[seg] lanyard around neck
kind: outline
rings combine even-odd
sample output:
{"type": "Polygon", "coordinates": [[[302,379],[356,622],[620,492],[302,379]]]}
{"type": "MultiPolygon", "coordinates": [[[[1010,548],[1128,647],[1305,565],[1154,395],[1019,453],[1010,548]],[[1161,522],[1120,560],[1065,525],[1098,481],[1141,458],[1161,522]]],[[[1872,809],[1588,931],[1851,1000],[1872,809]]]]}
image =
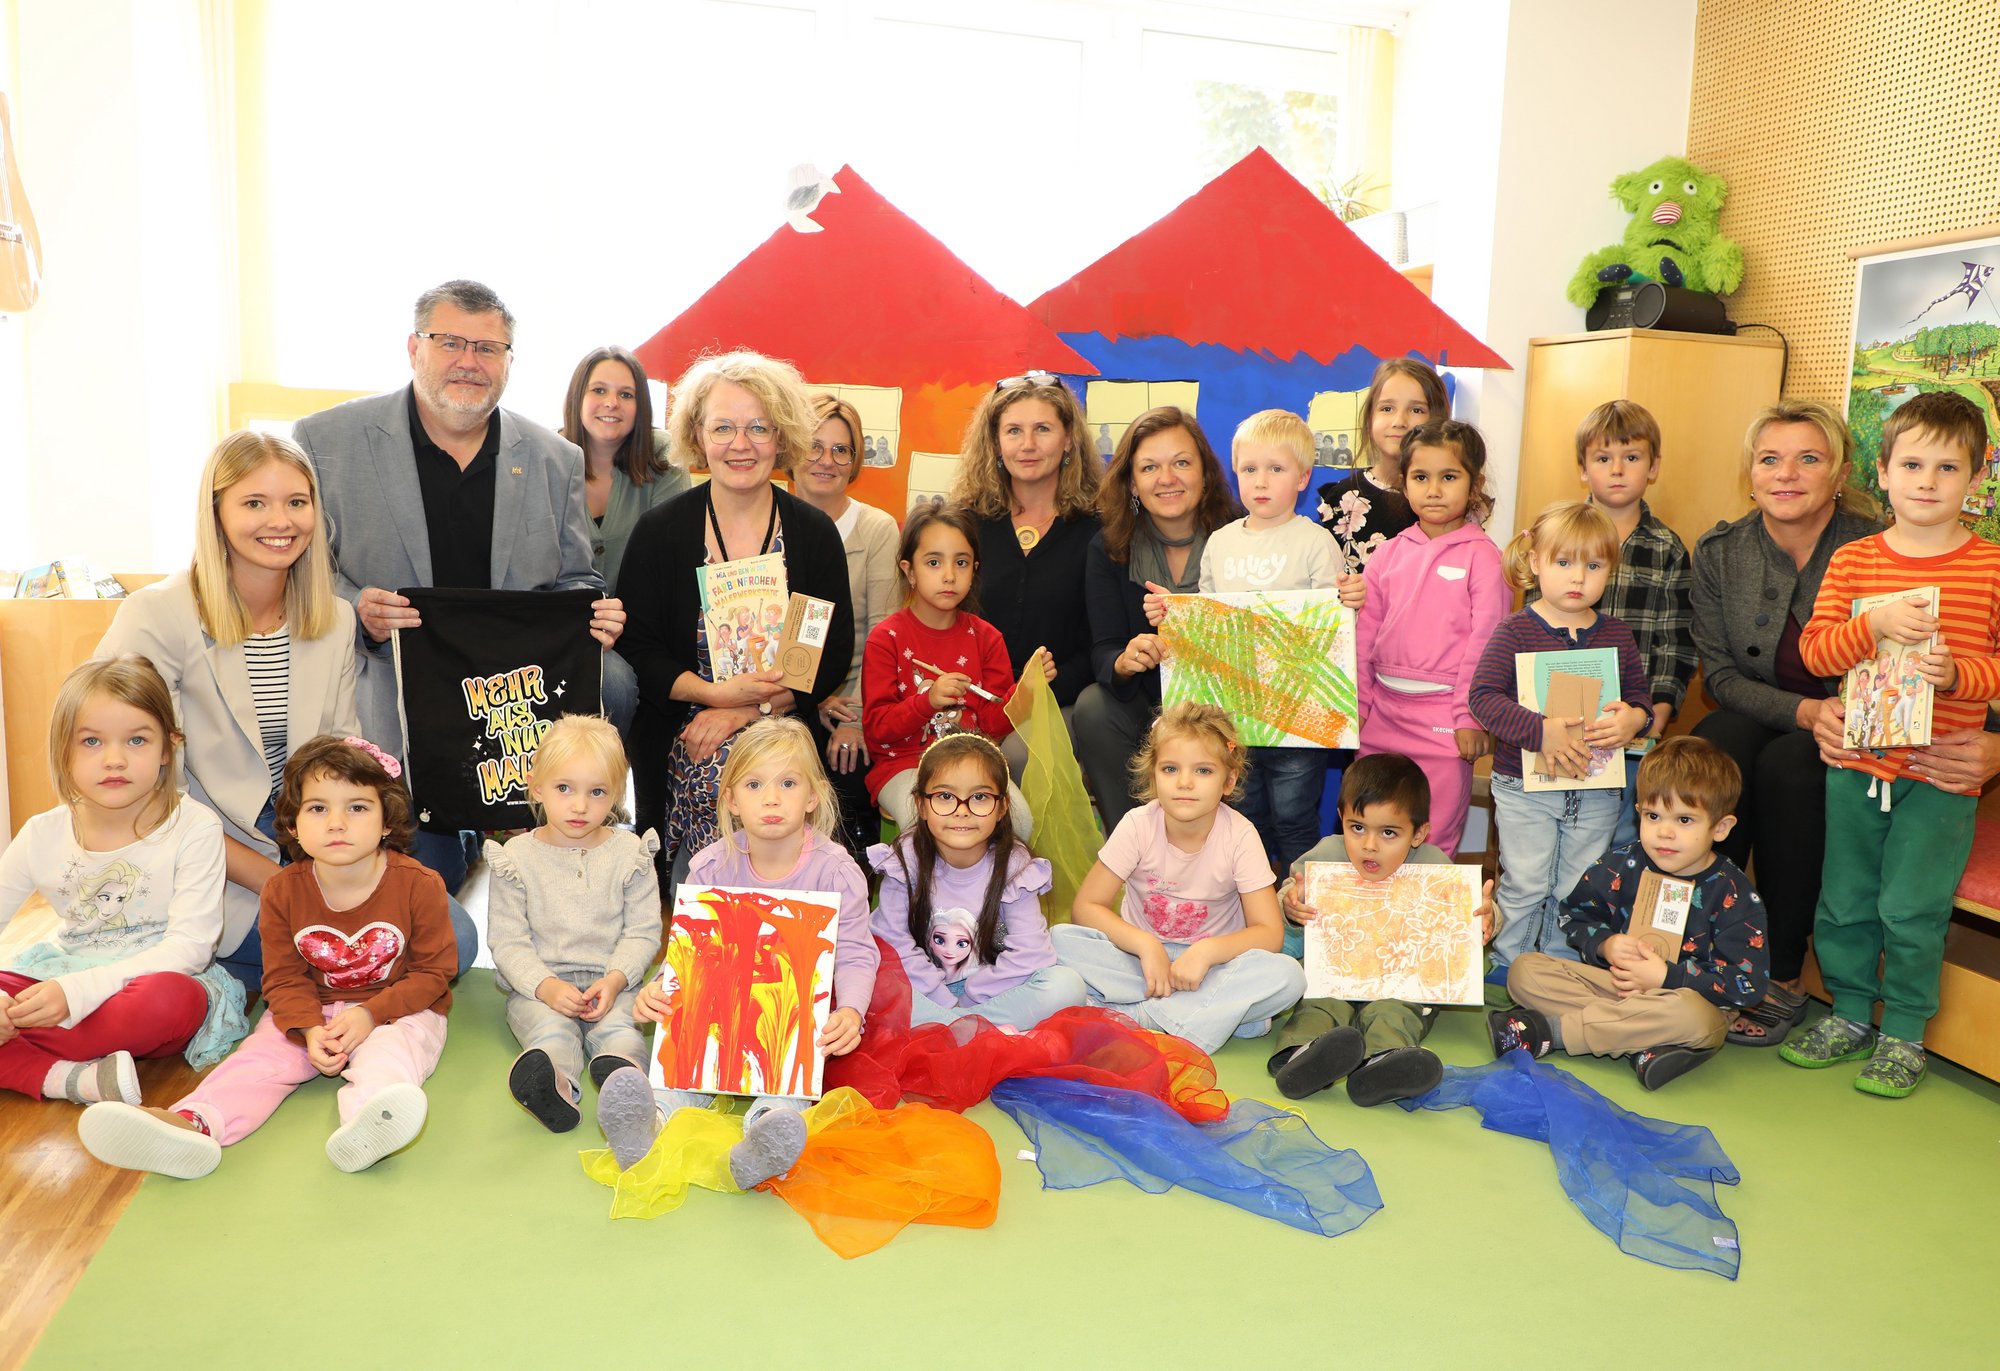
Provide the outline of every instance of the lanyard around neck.
{"type": "MultiPolygon", "coordinates": [[[[720,559],[725,562],[731,560],[713,505],[712,490],[708,490],[706,501],[706,509],[709,523],[715,539],[720,559]]],[[[777,523],[776,490],[772,490],[770,516],[758,556],[769,552],[777,523]]]]}

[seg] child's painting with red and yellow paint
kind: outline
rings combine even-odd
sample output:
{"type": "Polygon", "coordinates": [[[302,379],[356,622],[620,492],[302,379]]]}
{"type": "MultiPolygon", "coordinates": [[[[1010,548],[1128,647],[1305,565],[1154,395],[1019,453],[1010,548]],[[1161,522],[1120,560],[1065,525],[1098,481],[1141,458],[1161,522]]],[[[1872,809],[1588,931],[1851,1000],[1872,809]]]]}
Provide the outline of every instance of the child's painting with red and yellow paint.
{"type": "Polygon", "coordinates": [[[823,1060],[814,1046],[830,1010],[833,960],[841,896],[835,893],[755,890],[731,887],[686,886],[679,890],[664,953],[673,989],[670,1013],[656,1037],[654,1085],[710,1093],[818,1098],[822,1093],[823,1060]]]}

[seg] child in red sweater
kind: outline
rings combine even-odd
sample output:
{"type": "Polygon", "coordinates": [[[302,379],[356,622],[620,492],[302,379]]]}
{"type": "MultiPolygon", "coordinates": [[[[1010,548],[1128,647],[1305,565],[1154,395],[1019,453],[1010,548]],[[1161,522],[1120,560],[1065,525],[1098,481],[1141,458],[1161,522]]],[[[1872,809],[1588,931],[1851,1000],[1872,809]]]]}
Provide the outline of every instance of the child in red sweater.
{"type": "MultiPolygon", "coordinates": [[[[1013,730],[1004,708],[1015,687],[1004,638],[972,609],[976,608],[978,527],[969,511],[934,501],[912,509],[905,524],[897,556],[908,590],[904,606],[870,631],[864,651],[862,676],[864,741],[872,763],[866,786],[884,815],[905,831],[916,823],[914,781],[921,754],[929,742],[954,732],[978,732],[997,742],[1013,730]]],[[[1009,799],[1016,835],[1025,838],[1032,825],[1023,796],[1010,782],[1009,799]]],[[[1037,650],[1027,665],[1054,680],[1055,666],[1046,650],[1037,650]]]]}

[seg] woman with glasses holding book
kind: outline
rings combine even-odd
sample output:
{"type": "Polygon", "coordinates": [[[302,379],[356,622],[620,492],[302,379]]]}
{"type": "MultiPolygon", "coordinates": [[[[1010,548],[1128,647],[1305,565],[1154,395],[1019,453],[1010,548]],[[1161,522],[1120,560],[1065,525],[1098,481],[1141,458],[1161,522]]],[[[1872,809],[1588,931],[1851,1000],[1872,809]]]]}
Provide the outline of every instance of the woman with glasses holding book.
{"type": "Polygon", "coordinates": [[[717,786],[732,738],[761,716],[793,715],[807,725],[823,750],[829,739],[818,705],[838,692],[850,669],[855,636],[845,552],[835,523],[811,505],[773,486],[776,472],[794,473],[806,464],[817,423],[801,376],[790,364],[745,351],[701,359],[675,385],[669,444],[674,462],[709,479],[638,518],[617,577],[628,621],[620,647],[638,675],[639,703],[631,739],[637,827],[665,833],[664,855],[678,874],[694,853],[716,840],[717,786]],[[717,680],[702,622],[701,569],[769,553],[782,556],[787,590],[830,602],[835,608],[810,692],[795,692],[779,683],[780,669],[750,671],[717,680]]]}

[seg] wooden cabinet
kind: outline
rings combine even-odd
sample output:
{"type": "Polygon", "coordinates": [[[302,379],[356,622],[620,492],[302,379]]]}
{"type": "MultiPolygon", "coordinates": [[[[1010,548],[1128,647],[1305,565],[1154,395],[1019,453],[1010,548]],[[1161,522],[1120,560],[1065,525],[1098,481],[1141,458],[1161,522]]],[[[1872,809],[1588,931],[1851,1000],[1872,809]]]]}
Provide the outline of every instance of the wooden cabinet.
{"type": "MultiPolygon", "coordinates": [[[[45,599],[0,599],[0,699],[4,699],[5,769],[0,778],[6,789],[6,831],[9,836],[27,819],[58,803],[49,773],[48,726],[59,687],[71,668],[90,658],[123,601],[45,599]]],[[[124,574],[117,578],[131,590],[161,579],[158,575],[124,574]]]]}
{"type": "Polygon", "coordinates": [[[1582,497],[1575,450],[1575,432],[1583,417],[1599,403],[1629,398],[1652,412],[1662,431],[1660,478],[1646,497],[1655,514],[1676,531],[1692,553],[1696,538],[1721,520],[1738,518],[1751,507],[1741,461],[1742,438],[1753,415],[1778,400],[1783,352],[1776,338],[1625,329],[1531,339],[1527,371],[1516,529],[1528,524],[1548,503],[1582,497]]]}

